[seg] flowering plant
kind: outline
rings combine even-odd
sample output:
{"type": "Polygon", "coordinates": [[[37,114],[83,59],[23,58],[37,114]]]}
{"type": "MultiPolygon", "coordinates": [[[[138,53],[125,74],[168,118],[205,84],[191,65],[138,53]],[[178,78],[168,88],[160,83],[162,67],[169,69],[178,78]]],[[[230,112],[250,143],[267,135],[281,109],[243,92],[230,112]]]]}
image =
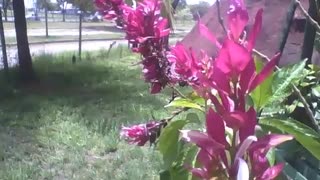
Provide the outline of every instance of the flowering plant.
{"type": "Polygon", "coordinates": [[[205,114],[205,129],[189,130],[182,129],[186,124],[196,122],[189,118],[185,120],[172,120],[173,117],[159,121],[152,121],[146,124],[135,125],[131,127],[122,127],[121,136],[129,142],[141,146],[145,145],[148,141],[152,144],[158,142],[159,149],[164,157],[165,170],[170,174],[171,180],[179,177],[174,171],[179,167],[189,171],[193,176],[203,179],[273,179],[277,177],[284,167],[283,163],[274,164],[268,160],[268,153],[280,144],[293,139],[294,135],[276,134],[268,132],[257,134],[259,126],[258,121],[259,116],[257,112],[259,108],[255,97],[256,89],[265,84],[267,80],[273,76],[275,68],[282,54],[277,53],[270,61],[264,64],[253,54],[256,40],[262,27],[263,9],[258,10],[255,17],[253,26],[248,36],[246,36],[245,28],[250,20],[243,0],[229,0],[230,8],[227,15],[228,25],[226,37],[220,42],[200,20],[196,25],[200,35],[209,40],[218,51],[215,57],[208,56],[204,50],[199,53],[179,42],[170,48],[167,40],[170,33],[167,19],[160,17],[161,5],[160,0],[144,0],[139,2],[136,7],[129,7],[121,0],[96,0],[97,7],[105,13],[107,18],[120,18],[126,33],[126,38],[131,45],[134,52],[140,53],[142,58],[143,72],[145,80],[151,84],[151,93],[158,93],[167,85],[173,86],[179,82],[185,82],[196,92],[189,96],[182,95],[171,102],[168,106],[177,106],[182,108],[180,112],[184,112],[190,109],[197,109],[205,114]],[[182,160],[180,154],[187,154],[191,161],[182,160]]]}

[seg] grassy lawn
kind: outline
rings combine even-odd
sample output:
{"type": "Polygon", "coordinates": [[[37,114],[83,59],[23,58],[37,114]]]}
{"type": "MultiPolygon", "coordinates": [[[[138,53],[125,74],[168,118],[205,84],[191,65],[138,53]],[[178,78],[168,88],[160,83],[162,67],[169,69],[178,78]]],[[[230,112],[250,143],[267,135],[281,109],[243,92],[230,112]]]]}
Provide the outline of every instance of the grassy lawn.
{"type": "MultiPolygon", "coordinates": [[[[50,36],[47,38],[44,36],[28,36],[29,43],[43,43],[50,42],[69,41],[78,41],[79,38],[78,35],[73,35],[75,36],[69,35],[65,35],[67,36],[50,36]]],[[[96,40],[103,39],[124,39],[124,37],[125,35],[121,33],[114,33],[112,34],[102,34],[86,35],[82,35],[82,40],[93,40],[98,39],[96,40]]],[[[16,44],[16,37],[6,37],[6,43],[9,44],[16,44]]]]}
{"type": "Polygon", "coordinates": [[[74,65],[71,62],[71,54],[67,53],[55,56],[45,55],[35,59],[34,67],[40,79],[38,83],[23,86],[16,83],[5,83],[1,80],[0,97],[0,179],[9,180],[40,179],[106,179],[127,180],[158,179],[158,173],[161,163],[161,158],[153,148],[147,147],[141,148],[129,145],[119,139],[119,130],[122,125],[126,125],[143,122],[151,119],[153,115],[159,119],[167,116],[166,110],[162,108],[168,100],[168,95],[149,95],[148,86],[141,79],[140,67],[131,65],[138,62],[138,56],[132,56],[127,51],[123,57],[119,57],[119,50],[114,50],[108,59],[105,51],[86,54],[81,62],[74,65]]]}
{"type": "MultiPolygon", "coordinates": [[[[79,25],[79,23],[77,22],[48,22],[48,28],[51,29],[78,29],[79,25]]],[[[83,26],[84,28],[88,28],[93,27],[91,28],[98,27],[102,27],[110,25],[113,25],[113,23],[107,22],[83,22],[83,26]]],[[[44,29],[45,27],[45,22],[35,21],[28,21],[27,24],[28,29],[44,29]]],[[[14,29],[14,23],[12,22],[4,22],[4,28],[5,30],[10,29],[14,29]]]]}

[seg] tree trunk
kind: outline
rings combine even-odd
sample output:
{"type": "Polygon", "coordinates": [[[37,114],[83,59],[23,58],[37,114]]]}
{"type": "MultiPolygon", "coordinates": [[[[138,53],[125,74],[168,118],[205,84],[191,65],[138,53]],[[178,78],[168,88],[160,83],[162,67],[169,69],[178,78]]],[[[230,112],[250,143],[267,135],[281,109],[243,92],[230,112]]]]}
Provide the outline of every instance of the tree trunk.
{"type": "Polygon", "coordinates": [[[25,9],[24,0],[13,0],[13,9],[14,13],[15,25],[17,44],[18,51],[19,67],[19,74],[22,81],[27,82],[33,81],[35,79],[35,75],[32,66],[32,60],[31,58],[29,46],[27,34],[27,29],[25,15],[25,9]]]}
{"type": "Polygon", "coordinates": [[[2,17],[2,13],[0,10],[0,34],[1,42],[2,50],[3,60],[3,64],[6,76],[8,79],[9,71],[8,62],[7,58],[6,47],[5,38],[3,24],[2,17]]]}
{"type": "Polygon", "coordinates": [[[45,12],[45,22],[46,34],[46,38],[50,37],[49,36],[48,31],[48,7],[46,6],[48,6],[46,3],[45,12]]]}
{"type": "Polygon", "coordinates": [[[5,22],[8,22],[7,11],[7,6],[4,10],[4,16],[5,22]]]}
{"type": "Polygon", "coordinates": [[[8,21],[7,16],[8,0],[3,0],[2,3],[4,14],[5,22],[7,22],[8,21]]]}
{"type": "Polygon", "coordinates": [[[65,22],[65,18],[66,10],[65,4],[63,4],[62,15],[62,19],[63,17],[62,21],[65,22]]]}
{"type": "MultiPolygon", "coordinates": [[[[306,23],[304,35],[304,42],[303,42],[301,58],[302,59],[308,58],[307,63],[307,65],[312,63],[312,57],[314,45],[315,36],[316,34],[316,30],[314,26],[308,21],[306,23]]],[[[313,19],[317,19],[317,7],[314,0],[309,0],[309,7],[308,12],[309,14],[313,19]]]]}
{"type": "Polygon", "coordinates": [[[81,60],[81,56],[82,46],[82,11],[80,11],[79,18],[79,53],[78,51],[79,60],[81,60]]]}

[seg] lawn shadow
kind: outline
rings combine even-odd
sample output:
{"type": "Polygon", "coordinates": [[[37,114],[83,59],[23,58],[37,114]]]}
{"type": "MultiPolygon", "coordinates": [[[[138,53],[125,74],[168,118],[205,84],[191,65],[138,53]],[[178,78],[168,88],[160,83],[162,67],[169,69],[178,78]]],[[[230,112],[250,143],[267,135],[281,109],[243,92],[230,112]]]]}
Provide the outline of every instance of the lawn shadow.
{"type": "MultiPolygon", "coordinates": [[[[78,113],[82,116],[79,120],[83,121],[89,126],[93,124],[103,125],[109,121],[118,120],[117,127],[121,124],[126,124],[131,121],[122,119],[130,116],[132,123],[143,120],[139,118],[151,117],[152,109],[157,109],[162,108],[166,100],[163,96],[154,96],[149,94],[148,84],[144,83],[140,76],[140,69],[132,65],[132,60],[121,59],[115,60],[106,59],[102,60],[95,60],[100,55],[94,55],[88,60],[83,60],[73,65],[67,56],[48,56],[38,57],[34,64],[34,67],[39,78],[39,82],[27,85],[21,85],[14,82],[8,83],[2,82],[2,87],[7,87],[0,89],[0,107],[2,116],[0,123],[5,124],[12,124],[13,121],[20,121],[15,123],[33,128],[41,124],[41,118],[38,113],[43,109],[49,110],[50,106],[54,106],[66,108],[78,113]],[[151,110],[148,114],[138,115],[139,111],[145,109],[151,110]],[[121,118],[120,122],[117,118],[121,118]]],[[[3,79],[2,74],[0,74],[0,78],[3,79]]],[[[15,73],[15,69],[11,74],[15,73]]]]}

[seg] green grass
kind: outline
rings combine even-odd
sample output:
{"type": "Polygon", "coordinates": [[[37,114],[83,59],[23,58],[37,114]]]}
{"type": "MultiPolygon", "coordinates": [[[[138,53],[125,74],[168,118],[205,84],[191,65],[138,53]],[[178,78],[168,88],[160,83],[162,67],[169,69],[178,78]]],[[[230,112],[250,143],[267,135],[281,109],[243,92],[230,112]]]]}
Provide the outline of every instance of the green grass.
{"type": "MultiPolygon", "coordinates": [[[[43,43],[52,42],[71,41],[76,41],[79,39],[78,35],[66,35],[64,36],[50,36],[47,38],[44,36],[28,36],[28,39],[29,43],[43,43]]],[[[82,35],[82,40],[92,40],[111,39],[124,39],[124,34],[120,33],[114,33],[110,34],[104,34],[86,35],[82,35]]],[[[6,43],[9,44],[16,44],[16,37],[6,37],[6,43]]]]}
{"type": "MultiPolygon", "coordinates": [[[[79,23],[77,22],[48,22],[48,28],[51,29],[78,29],[79,25],[79,23]]],[[[112,23],[106,22],[83,22],[83,28],[99,28],[113,25],[112,23]]],[[[39,21],[28,21],[27,24],[28,29],[44,29],[45,27],[45,22],[39,21]]],[[[14,23],[12,22],[4,22],[4,28],[5,30],[14,29],[14,23]]]]}
{"type": "Polygon", "coordinates": [[[40,81],[31,85],[23,85],[12,82],[8,84],[1,80],[0,97],[0,179],[9,180],[40,179],[109,179],[122,180],[157,179],[161,164],[161,156],[151,147],[136,147],[128,144],[119,139],[119,129],[124,125],[145,122],[154,116],[158,118],[167,117],[167,112],[163,107],[168,100],[167,95],[150,95],[148,91],[148,85],[142,81],[139,67],[131,64],[138,62],[138,56],[131,55],[126,50],[120,58],[118,48],[110,53],[108,59],[105,50],[93,53],[86,53],[82,61],[72,65],[71,60],[71,53],[66,53],[59,55],[44,55],[36,58],[34,62],[35,69],[40,81]]]}

